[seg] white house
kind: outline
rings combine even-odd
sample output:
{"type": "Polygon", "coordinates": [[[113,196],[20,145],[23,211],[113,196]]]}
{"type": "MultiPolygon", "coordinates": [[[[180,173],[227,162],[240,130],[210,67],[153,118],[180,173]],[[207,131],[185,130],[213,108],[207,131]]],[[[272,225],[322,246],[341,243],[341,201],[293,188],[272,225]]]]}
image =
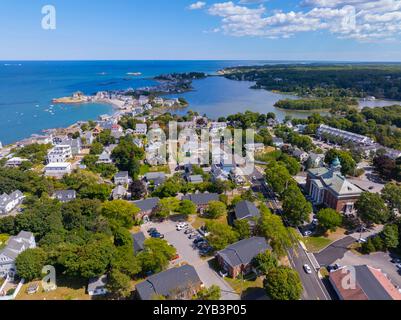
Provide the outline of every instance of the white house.
{"type": "Polygon", "coordinates": [[[92,296],[97,296],[106,295],[108,292],[106,287],[107,283],[107,275],[103,275],[103,276],[95,278],[90,279],[87,290],[89,295],[92,296]]]}
{"type": "Polygon", "coordinates": [[[13,277],[17,274],[17,270],[15,264],[15,260],[19,254],[28,249],[37,247],[34,236],[31,232],[21,231],[17,236],[11,237],[8,242],[6,247],[0,252],[0,277],[6,277],[8,276],[13,277]]]}
{"type": "Polygon", "coordinates": [[[361,135],[346,131],[335,128],[325,125],[322,124],[317,131],[317,135],[321,138],[324,138],[325,136],[342,138],[345,141],[349,141],[358,144],[367,146],[372,145],[375,143],[372,139],[366,136],[361,135]]]}
{"type": "Polygon", "coordinates": [[[45,176],[49,177],[60,178],[71,173],[72,169],[71,163],[64,163],[60,162],[62,163],[51,163],[49,164],[44,168],[45,176]]]}
{"type": "Polygon", "coordinates": [[[298,148],[295,148],[293,152],[292,151],[292,155],[296,158],[302,163],[304,163],[309,157],[308,153],[307,153],[302,150],[298,148]]]}
{"type": "Polygon", "coordinates": [[[141,95],[138,100],[138,101],[142,106],[148,103],[149,103],[149,98],[146,96],[141,95]]]}
{"type": "Polygon", "coordinates": [[[77,155],[81,153],[81,139],[79,138],[75,139],[67,139],[63,140],[61,144],[59,145],[69,145],[71,148],[72,155],[77,155]]]}
{"type": "Polygon", "coordinates": [[[5,165],[7,167],[20,167],[23,162],[30,161],[27,159],[18,157],[14,157],[8,160],[7,161],[5,165]]]}
{"type": "Polygon", "coordinates": [[[137,125],[136,123],[135,134],[140,135],[146,135],[147,133],[147,125],[143,123],[138,123],[137,125]]]}
{"type": "Polygon", "coordinates": [[[247,151],[252,152],[260,152],[264,151],[264,147],[265,148],[263,143],[255,143],[251,144],[245,144],[244,146],[247,151]]]}
{"type": "Polygon", "coordinates": [[[48,152],[47,159],[48,163],[65,163],[68,159],[72,158],[72,150],[70,145],[66,145],[62,144],[64,145],[57,145],[52,149],[48,152]]]}
{"type": "Polygon", "coordinates": [[[126,171],[120,171],[122,172],[118,172],[114,177],[114,183],[117,185],[127,185],[131,183],[132,181],[133,180],[129,177],[129,173],[126,171]]]}
{"type": "Polygon", "coordinates": [[[84,137],[86,142],[86,145],[92,145],[92,142],[93,144],[95,138],[94,137],[91,131],[86,132],[84,133],[84,137]]]}
{"type": "Polygon", "coordinates": [[[18,190],[16,190],[9,195],[5,193],[4,194],[0,196],[0,215],[3,214],[7,214],[17,207],[18,205],[22,203],[23,199],[25,198],[22,192],[18,190]]]}

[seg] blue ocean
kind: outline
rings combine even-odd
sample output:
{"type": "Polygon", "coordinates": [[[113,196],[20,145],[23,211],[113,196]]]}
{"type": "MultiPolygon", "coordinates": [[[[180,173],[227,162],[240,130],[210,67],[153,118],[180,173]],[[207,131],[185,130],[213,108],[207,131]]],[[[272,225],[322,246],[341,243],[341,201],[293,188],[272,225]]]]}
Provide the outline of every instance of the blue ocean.
{"type": "MultiPolygon", "coordinates": [[[[52,105],[52,99],[60,97],[68,96],[77,91],[81,91],[87,94],[93,94],[102,90],[137,88],[155,84],[151,77],[162,74],[176,72],[180,73],[194,71],[214,74],[220,69],[233,66],[271,63],[267,61],[62,61],[41,62],[37,61],[1,61],[0,66],[0,141],[5,145],[27,137],[34,133],[41,133],[43,129],[65,127],[79,120],[96,119],[100,114],[112,113],[112,106],[101,104],[63,105],[52,105]],[[141,72],[139,77],[134,77],[127,74],[141,72]]],[[[273,108],[274,103],[285,96],[261,90],[248,89],[253,83],[232,81],[219,77],[212,77],[207,79],[194,82],[195,91],[183,94],[190,104],[189,108],[200,113],[215,118],[241,111],[252,110],[266,113],[272,111],[276,112],[281,119],[286,114],[273,108]]]]}

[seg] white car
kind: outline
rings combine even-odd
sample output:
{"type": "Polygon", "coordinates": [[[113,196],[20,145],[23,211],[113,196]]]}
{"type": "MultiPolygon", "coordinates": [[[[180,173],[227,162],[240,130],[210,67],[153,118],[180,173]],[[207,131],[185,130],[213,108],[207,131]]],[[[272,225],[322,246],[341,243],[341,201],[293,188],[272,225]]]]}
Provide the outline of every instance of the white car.
{"type": "Polygon", "coordinates": [[[310,231],[305,231],[304,234],[305,237],[311,236],[312,234],[312,232],[310,231]]]}
{"type": "Polygon", "coordinates": [[[359,238],[357,242],[362,244],[367,242],[368,241],[364,238],[360,238],[360,240],[359,238]]]}
{"type": "Polygon", "coordinates": [[[312,274],[312,271],[309,265],[307,264],[306,263],[303,267],[304,269],[307,274],[312,274]]]}
{"type": "Polygon", "coordinates": [[[318,225],[318,219],[313,219],[312,222],[314,225],[318,225]]]}
{"type": "Polygon", "coordinates": [[[401,263],[399,263],[395,265],[397,268],[401,270],[401,263]]]}

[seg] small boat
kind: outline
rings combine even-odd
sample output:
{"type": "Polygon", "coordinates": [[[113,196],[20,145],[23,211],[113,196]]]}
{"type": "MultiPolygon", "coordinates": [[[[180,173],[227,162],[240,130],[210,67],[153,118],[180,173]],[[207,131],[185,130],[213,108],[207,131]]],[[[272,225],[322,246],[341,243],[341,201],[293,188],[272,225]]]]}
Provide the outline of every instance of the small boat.
{"type": "Polygon", "coordinates": [[[140,72],[128,72],[127,75],[134,76],[139,76],[143,74],[140,72]]]}

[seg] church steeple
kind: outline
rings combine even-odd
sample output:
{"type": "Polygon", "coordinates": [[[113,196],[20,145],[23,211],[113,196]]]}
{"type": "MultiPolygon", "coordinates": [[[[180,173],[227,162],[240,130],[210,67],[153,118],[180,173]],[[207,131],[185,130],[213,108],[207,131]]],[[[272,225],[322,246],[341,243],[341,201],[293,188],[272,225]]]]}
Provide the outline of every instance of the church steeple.
{"type": "Polygon", "coordinates": [[[333,172],[341,172],[341,168],[342,169],[340,158],[339,160],[338,155],[333,161],[331,165],[331,168],[333,172]]]}

